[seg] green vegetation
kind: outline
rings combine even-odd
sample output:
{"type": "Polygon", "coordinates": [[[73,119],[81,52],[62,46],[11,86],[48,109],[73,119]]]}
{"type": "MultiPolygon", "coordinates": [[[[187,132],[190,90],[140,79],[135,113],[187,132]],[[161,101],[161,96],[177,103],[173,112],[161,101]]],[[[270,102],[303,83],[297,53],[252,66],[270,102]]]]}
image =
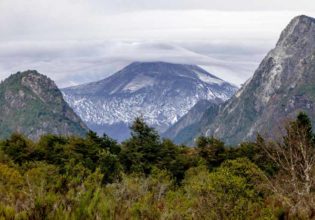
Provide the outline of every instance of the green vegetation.
{"type": "Polygon", "coordinates": [[[201,137],[197,140],[195,149],[176,145],[171,140],[162,140],[156,131],[144,123],[143,119],[137,118],[131,127],[131,138],[120,144],[105,135],[101,137],[91,131],[84,137],[65,137],[53,135],[46,135],[34,142],[19,134],[12,134],[10,138],[0,141],[0,219],[202,219],[311,219],[315,214],[314,172],[315,164],[315,141],[310,121],[302,112],[295,121],[290,122],[286,128],[286,134],[278,141],[268,141],[259,136],[256,142],[247,142],[233,148],[226,147],[223,142],[212,137],[201,137]]]}
{"type": "Polygon", "coordinates": [[[88,130],[81,120],[73,111],[63,99],[62,94],[53,81],[35,71],[24,71],[12,75],[2,82],[0,84],[0,138],[5,138],[10,137],[11,133],[18,131],[33,139],[38,139],[41,134],[46,133],[61,134],[66,136],[70,134],[74,134],[80,136],[84,136],[88,130]]]}

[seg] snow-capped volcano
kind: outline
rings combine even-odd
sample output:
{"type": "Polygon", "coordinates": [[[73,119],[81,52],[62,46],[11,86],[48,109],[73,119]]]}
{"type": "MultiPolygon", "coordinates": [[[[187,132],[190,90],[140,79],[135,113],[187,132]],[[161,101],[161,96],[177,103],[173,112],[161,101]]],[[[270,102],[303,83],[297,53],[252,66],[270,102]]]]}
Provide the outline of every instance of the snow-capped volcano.
{"type": "Polygon", "coordinates": [[[100,81],[73,87],[63,89],[63,93],[66,100],[75,111],[87,124],[91,129],[101,133],[106,133],[115,138],[121,140],[127,137],[129,133],[128,126],[135,117],[142,115],[148,123],[159,131],[163,132],[191,109],[199,100],[209,100],[216,103],[222,102],[230,98],[235,92],[237,88],[232,85],[209,73],[197,66],[193,65],[174,64],[162,62],[135,62],[109,77],[100,81]]]}

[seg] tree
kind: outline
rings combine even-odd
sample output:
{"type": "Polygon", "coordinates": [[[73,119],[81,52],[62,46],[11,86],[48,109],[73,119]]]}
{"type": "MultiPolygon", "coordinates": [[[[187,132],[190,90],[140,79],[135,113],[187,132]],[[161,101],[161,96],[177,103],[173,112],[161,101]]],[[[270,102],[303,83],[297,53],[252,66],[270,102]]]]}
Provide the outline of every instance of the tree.
{"type": "Polygon", "coordinates": [[[10,138],[3,142],[3,149],[5,153],[9,155],[14,161],[20,164],[23,162],[24,162],[29,159],[29,157],[33,150],[32,145],[33,145],[32,141],[28,139],[22,135],[21,134],[13,133],[10,138]]]}
{"type": "Polygon", "coordinates": [[[184,182],[184,188],[186,195],[194,204],[190,205],[191,207],[195,207],[195,212],[196,219],[256,219],[263,205],[263,197],[265,190],[263,186],[266,180],[263,172],[254,164],[246,158],[239,158],[235,160],[228,160],[222,163],[220,167],[211,172],[203,167],[192,168],[187,173],[184,182]]]}
{"type": "Polygon", "coordinates": [[[32,157],[37,159],[38,160],[45,160],[49,163],[59,165],[64,164],[66,159],[65,156],[64,147],[67,143],[67,139],[64,137],[51,134],[46,134],[48,135],[43,135],[39,140],[36,145],[35,151],[33,152],[32,157]]]}
{"type": "Polygon", "coordinates": [[[197,139],[197,150],[200,157],[204,158],[207,162],[209,169],[211,169],[220,165],[224,160],[224,154],[225,150],[224,146],[224,142],[221,141],[213,137],[206,137],[202,136],[197,139]]]}
{"type": "Polygon", "coordinates": [[[269,175],[273,175],[275,174],[277,170],[276,165],[273,160],[270,159],[267,155],[265,151],[254,142],[244,142],[239,145],[239,147],[233,148],[228,149],[226,153],[227,158],[225,159],[233,159],[245,157],[249,159],[251,162],[255,163],[258,167],[264,171],[269,175]]]}
{"type": "Polygon", "coordinates": [[[148,145],[146,144],[158,145],[160,142],[160,138],[157,132],[154,128],[149,127],[145,122],[143,117],[137,117],[134,121],[131,127],[130,126],[131,132],[131,141],[137,142],[140,145],[148,145]]]}
{"type": "Polygon", "coordinates": [[[147,174],[150,173],[153,164],[156,164],[157,161],[161,159],[160,156],[160,149],[161,143],[160,138],[158,134],[155,129],[148,126],[145,122],[143,118],[139,117],[135,119],[135,120],[130,128],[131,130],[131,137],[123,143],[123,149],[120,155],[120,159],[124,167],[127,172],[143,172],[147,174]]]}
{"type": "Polygon", "coordinates": [[[312,127],[309,117],[304,113],[299,113],[295,121],[292,121],[288,123],[285,129],[286,133],[282,138],[282,140],[275,142],[268,142],[258,135],[257,140],[257,145],[264,149],[270,159],[271,158],[275,163],[279,170],[278,176],[275,180],[271,180],[271,186],[275,193],[282,196],[285,200],[290,207],[295,210],[300,205],[304,206],[305,204],[310,203],[304,200],[309,197],[315,182],[314,170],[315,166],[315,149],[314,136],[312,132],[312,127]]]}
{"type": "Polygon", "coordinates": [[[108,183],[112,183],[115,181],[120,179],[122,170],[121,165],[117,156],[113,154],[106,150],[102,150],[99,154],[100,159],[99,160],[99,164],[100,170],[103,175],[102,182],[104,184],[108,183]]]}
{"type": "Polygon", "coordinates": [[[122,151],[120,154],[120,160],[124,167],[127,173],[136,172],[142,172],[147,175],[151,173],[152,168],[156,167],[159,169],[169,170],[178,183],[184,178],[184,174],[187,169],[191,166],[192,162],[189,156],[185,154],[185,148],[180,148],[171,141],[166,139],[161,141],[160,137],[154,128],[149,127],[145,122],[143,118],[136,118],[131,127],[131,138],[127,140],[123,143],[122,151]]]}

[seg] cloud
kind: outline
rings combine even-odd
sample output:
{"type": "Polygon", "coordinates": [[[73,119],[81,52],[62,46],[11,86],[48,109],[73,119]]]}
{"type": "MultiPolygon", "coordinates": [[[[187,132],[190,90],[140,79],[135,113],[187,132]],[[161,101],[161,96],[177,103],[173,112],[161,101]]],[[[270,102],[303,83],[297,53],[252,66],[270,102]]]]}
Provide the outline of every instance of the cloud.
{"type": "MultiPolygon", "coordinates": [[[[161,61],[186,64],[196,64],[204,67],[216,75],[237,84],[241,83],[249,77],[248,73],[250,73],[256,65],[257,61],[255,55],[259,60],[262,54],[259,49],[251,51],[251,58],[248,57],[248,53],[242,54],[242,46],[239,50],[240,52],[237,56],[235,51],[233,53],[238,59],[232,59],[233,55],[228,55],[225,51],[218,51],[219,45],[215,44],[214,45],[201,43],[197,43],[186,45],[186,43],[170,43],[150,41],[102,41],[84,42],[80,41],[56,42],[42,41],[44,42],[23,42],[0,45],[0,57],[1,69],[8,73],[13,73],[22,70],[31,69],[35,69],[49,76],[55,80],[59,86],[63,87],[101,79],[108,76],[134,61],[161,61]],[[200,50],[197,48],[205,48],[206,46],[207,50],[200,50]]],[[[227,51],[238,50],[234,47],[229,50],[227,45],[222,45],[227,51]]],[[[6,74],[0,75],[3,79],[6,74]]]]}
{"type": "MultiPolygon", "coordinates": [[[[219,77],[236,84],[241,84],[251,76],[266,52],[274,46],[281,31],[293,16],[304,13],[315,17],[315,13],[307,11],[267,11],[268,7],[259,4],[255,1],[241,0],[246,5],[245,9],[255,9],[260,11],[244,11],[233,1],[222,1],[224,4],[213,1],[194,0],[154,1],[135,0],[131,1],[123,0],[112,1],[84,0],[49,0],[45,1],[37,0],[1,0],[0,5],[0,80],[12,73],[29,69],[36,69],[52,78],[62,87],[102,79],[134,61],[160,61],[195,64],[200,65],[219,77]]],[[[292,1],[286,1],[285,8],[290,9],[297,5],[296,10],[304,10],[300,6],[292,1]]],[[[274,3],[274,10],[281,8],[278,3],[274,3]]],[[[308,10],[312,9],[314,4],[308,5],[308,10]]]]}
{"type": "Polygon", "coordinates": [[[253,0],[220,0],[222,1],[214,0],[171,0],[173,1],[165,0],[152,1],[144,0],[114,0],[116,1],[108,0],[88,0],[96,7],[92,7],[96,10],[103,11],[121,11],[144,10],[186,10],[199,9],[228,11],[253,11],[251,10],[260,11],[266,11],[294,10],[294,11],[307,9],[311,10],[315,10],[315,2],[308,0],[298,0],[300,1],[292,0],[253,0]]]}

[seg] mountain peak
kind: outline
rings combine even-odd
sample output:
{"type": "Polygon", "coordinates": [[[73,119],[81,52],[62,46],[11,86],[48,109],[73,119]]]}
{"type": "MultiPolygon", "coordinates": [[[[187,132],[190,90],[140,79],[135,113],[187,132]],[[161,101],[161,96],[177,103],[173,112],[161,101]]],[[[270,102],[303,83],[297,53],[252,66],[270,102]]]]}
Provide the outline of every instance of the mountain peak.
{"type": "Polygon", "coordinates": [[[36,70],[25,70],[27,71],[18,72],[9,76],[5,81],[11,82],[22,81],[22,84],[26,85],[27,84],[38,84],[38,86],[43,87],[49,86],[50,88],[52,87],[56,87],[54,88],[58,89],[56,84],[55,83],[55,82],[45,75],[44,75],[40,73],[36,70]]]}
{"type": "MultiPolygon", "coordinates": [[[[205,87],[212,86],[216,87],[225,86],[232,88],[231,92],[236,89],[236,87],[209,73],[196,65],[180,64],[176,64],[164,62],[134,62],[109,77],[99,81],[73,87],[65,88],[63,92],[71,91],[81,95],[98,94],[99,96],[106,95],[118,95],[116,94],[124,95],[131,93],[143,92],[143,90],[150,90],[155,88],[159,85],[164,85],[168,84],[171,88],[176,88],[186,86],[190,86],[193,84],[205,87]]],[[[226,96],[223,100],[227,99],[226,96]]]]}
{"type": "Polygon", "coordinates": [[[182,77],[188,78],[192,80],[199,80],[205,83],[212,84],[221,84],[225,82],[223,80],[209,73],[196,65],[188,64],[179,64],[160,61],[156,61],[152,62],[135,62],[125,67],[121,72],[131,74],[135,76],[147,76],[152,77],[156,79],[158,78],[168,80],[172,77],[179,77],[184,78],[182,77]]]}
{"type": "MultiPolygon", "coordinates": [[[[147,73],[151,71],[153,71],[157,73],[159,71],[162,73],[169,74],[173,74],[177,72],[178,71],[173,71],[176,70],[180,69],[184,72],[187,72],[188,69],[201,71],[205,72],[203,69],[196,65],[192,64],[185,64],[175,63],[160,61],[151,61],[141,62],[137,61],[132,63],[124,68],[123,70],[129,70],[134,69],[136,74],[138,74],[142,72],[146,72],[147,73]]],[[[210,75],[214,78],[220,79],[219,78],[209,73],[207,74],[210,75]]]]}
{"type": "Polygon", "coordinates": [[[18,75],[39,75],[45,77],[47,77],[45,75],[41,74],[36,70],[28,70],[21,72],[17,72],[18,75]]]}
{"type": "Polygon", "coordinates": [[[279,40],[277,44],[277,46],[288,47],[292,46],[302,41],[313,40],[315,37],[315,18],[309,17],[304,15],[300,15],[292,19],[290,23],[287,26],[282,32],[279,40]]]}
{"type": "Polygon", "coordinates": [[[315,18],[305,15],[301,15],[294,17],[291,22],[297,21],[302,22],[313,22],[313,23],[315,22],[315,18]]]}
{"type": "Polygon", "coordinates": [[[73,111],[64,100],[61,92],[56,85],[53,80],[44,75],[41,74],[34,70],[27,70],[29,71],[19,72],[12,75],[1,83],[0,84],[0,137],[7,137],[13,132],[20,132],[33,139],[38,139],[42,134],[49,133],[63,135],[70,135],[74,134],[83,135],[87,130],[87,128],[78,116],[73,111]]]}
{"type": "MultiPolygon", "coordinates": [[[[252,78],[245,84],[241,90],[221,107],[215,120],[205,126],[201,129],[203,134],[220,138],[229,144],[236,144],[246,140],[253,140],[257,132],[267,135],[271,137],[276,134],[277,129],[279,125],[289,118],[295,117],[297,112],[302,111],[306,112],[311,118],[315,118],[315,98],[314,94],[315,74],[315,19],[303,15],[294,18],[283,31],[275,48],[270,51],[262,61],[252,78]]],[[[311,122],[315,125],[315,119],[311,122]]]]}
{"type": "Polygon", "coordinates": [[[117,133],[129,135],[128,124],[136,117],[142,114],[149,125],[155,127],[161,132],[165,131],[169,126],[173,124],[200,100],[204,99],[219,103],[231,97],[236,91],[236,87],[212,75],[198,66],[179,64],[175,64],[164,62],[134,62],[118,72],[107,78],[97,82],[69,88],[63,89],[64,96],[68,102],[90,127],[102,133],[105,132],[115,138],[122,140],[123,138],[117,137],[117,133]],[[115,133],[111,132],[116,128],[120,129],[115,133]]]}
{"type": "Polygon", "coordinates": [[[25,71],[18,71],[17,73],[13,74],[12,74],[6,79],[4,80],[13,80],[20,79],[24,77],[35,76],[46,78],[48,78],[48,77],[42,74],[41,74],[36,70],[27,70],[25,71]]]}
{"type": "Polygon", "coordinates": [[[131,66],[143,65],[148,66],[153,65],[157,66],[157,65],[174,66],[182,65],[189,66],[195,66],[197,65],[183,64],[176,63],[161,61],[137,61],[133,62],[129,65],[126,67],[131,66]]]}
{"type": "Polygon", "coordinates": [[[197,66],[197,65],[184,64],[170,63],[171,62],[156,61],[142,62],[136,61],[138,62],[134,62],[127,66],[121,71],[119,72],[125,72],[132,73],[135,75],[143,74],[146,75],[152,75],[154,72],[156,76],[161,74],[164,75],[172,75],[177,73],[180,68],[182,72],[187,73],[187,69],[202,69],[197,66]]]}
{"type": "Polygon", "coordinates": [[[12,85],[16,85],[16,88],[22,89],[26,89],[31,92],[37,95],[37,97],[46,102],[52,101],[51,102],[57,101],[55,100],[57,99],[62,99],[62,94],[55,83],[55,82],[45,75],[39,73],[38,71],[34,70],[26,70],[28,71],[18,72],[16,74],[12,74],[9,78],[7,78],[4,82],[5,85],[9,85],[9,87],[12,87],[12,85]]]}

